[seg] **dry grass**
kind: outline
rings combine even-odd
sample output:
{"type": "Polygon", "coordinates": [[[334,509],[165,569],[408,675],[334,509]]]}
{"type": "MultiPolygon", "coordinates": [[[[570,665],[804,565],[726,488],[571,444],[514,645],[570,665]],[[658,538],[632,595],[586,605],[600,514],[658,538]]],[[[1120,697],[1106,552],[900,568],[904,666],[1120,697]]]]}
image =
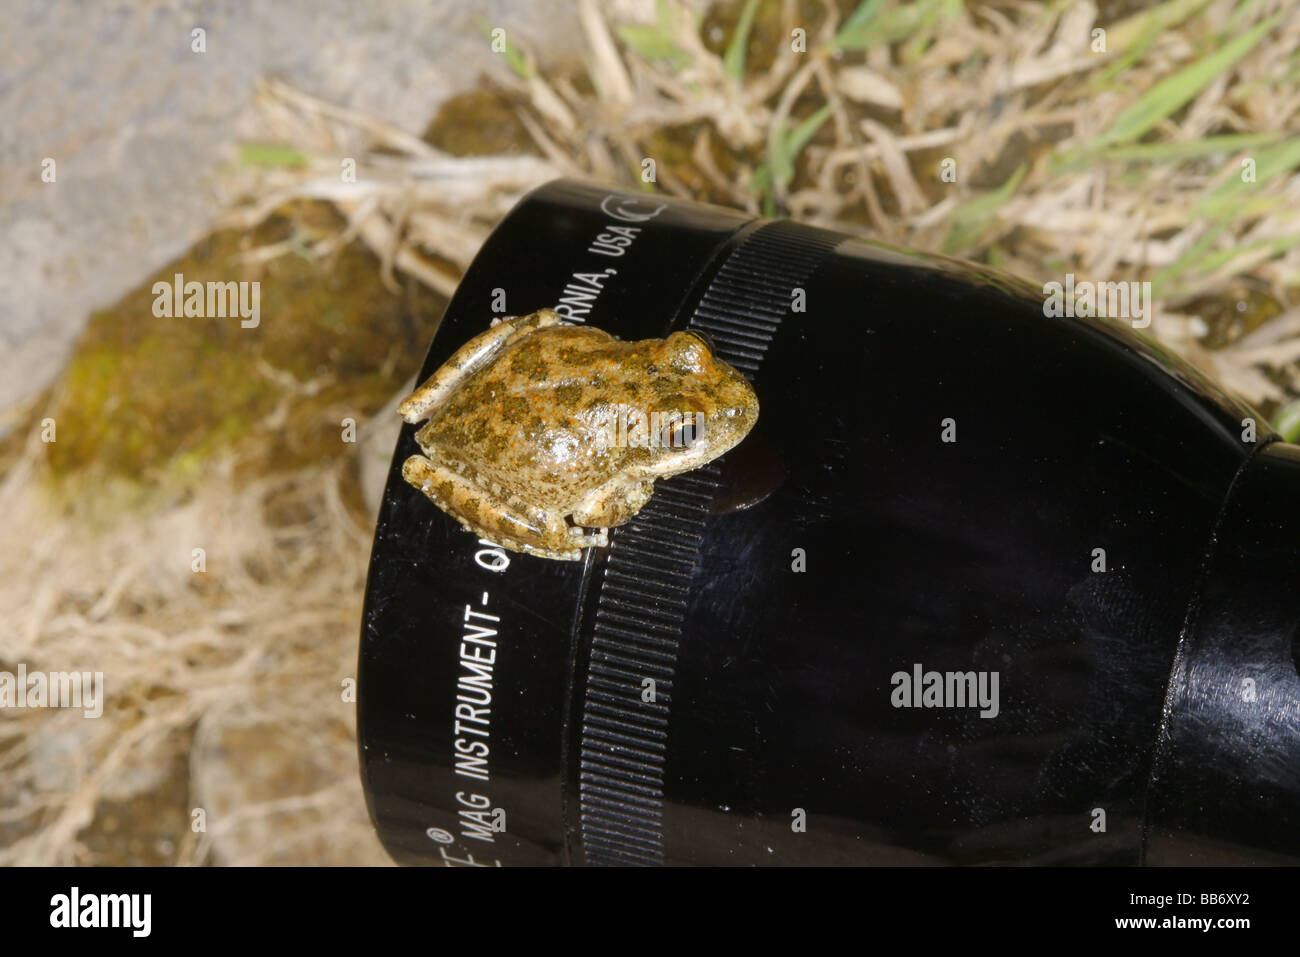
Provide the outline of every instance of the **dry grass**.
{"type": "MultiPolygon", "coordinates": [[[[293,198],[326,199],[346,217],[343,232],[305,243],[318,256],[358,238],[377,253],[387,276],[402,273],[447,294],[489,230],[524,190],[558,175],[587,176],[643,189],[643,160],[656,160],[656,189],[806,221],[916,248],[964,256],[1045,282],[1069,271],[1092,281],[1151,279],[1157,295],[1153,332],[1243,398],[1278,410],[1299,393],[1300,147],[1285,131],[1300,129],[1300,9],[1268,4],[1172,0],[1108,22],[1091,2],[960,4],[940,0],[850,7],[772,0],[708,13],[668,1],[639,22],[608,22],[591,1],[581,4],[587,67],[539,70],[521,37],[506,51],[515,79],[500,93],[529,149],[500,156],[454,156],[372,117],[357,115],[271,82],[262,91],[269,134],[288,146],[247,150],[238,173],[253,198],[230,222],[248,228],[293,198]],[[339,179],[342,158],[357,160],[357,182],[339,179]],[[1090,50],[1092,28],[1106,29],[1107,53],[1090,50]],[[807,30],[807,53],[790,51],[794,28],[807,30]],[[1256,182],[1240,181],[1243,159],[1256,161],[1256,182]],[[956,161],[955,183],[939,176],[945,157],[956,161]]],[[[343,505],[340,464],[236,485],[216,474],[191,502],[103,524],[102,516],[62,512],[38,491],[44,462],[36,439],[14,457],[0,490],[10,547],[0,550],[0,599],[9,610],[0,646],[4,667],[104,670],[110,701],[99,722],[56,711],[0,714],[0,863],[99,862],[89,835],[102,831],[105,808],[155,788],[183,761],[183,804],[207,811],[207,833],[192,833],[187,816],[159,858],[183,863],[366,862],[382,860],[360,802],[350,705],[341,699],[341,681],[352,675],[370,528],[343,505]],[[208,572],[190,572],[190,549],[206,548],[208,572]]],[[[249,254],[264,260],[305,246],[289,240],[249,254]]]]}
{"type": "Polygon", "coordinates": [[[79,710],[9,711],[0,727],[0,773],[5,783],[0,825],[11,837],[0,849],[0,864],[163,862],[226,863],[373,863],[385,860],[367,822],[356,771],[353,706],[343,700],[342,681],[355,673],[356,638],[369,535],[341,501],[339,468],[318,468],[230,487],[227,476],[214,475],[208,491],[188,504],[119,524],[97,535],[76,512],[57,515],[32,482],[42,463],[39,442],[32,442],[0,486],[10,539],[33,544],[0,552],[0,599],[12,610],[5,623],[4,668],[103,671],[107,701],[102,718],[86,721],[79,710]],[[156,838],[149,846],[119,849],[107,858],[94,852],[85,831],[109,806],[165,787],[177,760],[187,763],[186,785],[168,807],[143,806],[159,820],[129,823],[133,830],[156,838]],[[191,571],[194,547],[206,552],[206,572],[191,571]],[[206,830],[193,830],[192,809],[204,810],[206,830]]]}
{"type": "Polygon", "coordinates": [[[958,255],[1045,282],[1068,272],[1092,281],[1150,280],[1155,298],[1154,334],[1244,399],[1276,410],[1300,391],[1300,176],[1300,140],[1286,133],[1300,128],[1300,9],[1283,4],[1167,0],[1115,22],[1102,22],[1093,2],[964,5],[936,0],[895,6],[867,0],[844,18],[837,5],[770,1],[731,6],[739,18],[706,20],[689,4],[661,2],[651,23],[607,23],[590,1],[580,5],[589,54],[585,68],[542,72],[525,49],[506,49],[515,77],[506,91],[537,155],[454,156],[281,86],[266,87],[266,103],[284,137],[317,161],[267,174],[263,198],[238,221],[251,224],[290,196],[329,198],[348,214],[353,234],[433,288],[448,292],[494,222],[525,189],[561,174],[645,188],[644,161],[655,160],[655,187],[667,193],[776,214],[926,251],[958,255]],[[344,186],[337,175],[339,155],[355,155],[366,175],[344,186]],[[790,49],[794,29],[806,31],[806,53],[790,49]],[[1105,53],[1094,50],[1096,29],[1105,30],[1105,53]],[[942,177],[945,160],[955,164],[955,182],[942,177]],[[1244,162],[1254,163],[1254,182],[1243,182],[1244,162]]]}

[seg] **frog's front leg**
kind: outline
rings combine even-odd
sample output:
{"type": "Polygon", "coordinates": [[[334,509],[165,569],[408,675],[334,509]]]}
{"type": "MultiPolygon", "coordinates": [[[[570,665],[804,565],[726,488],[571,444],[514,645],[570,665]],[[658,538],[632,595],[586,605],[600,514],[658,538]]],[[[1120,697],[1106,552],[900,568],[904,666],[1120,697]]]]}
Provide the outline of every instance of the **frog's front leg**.
{"type": "Polygon", "coordinates": [[[578,527],[569,525],[564,517],[540,508],[529,506],[500,488],[482,486],[449,466],[419,455],[413,455],[404,462],[402,472],[404,479],[472,532],[512,550],[554,559],[579,560],[582,556],[581,548],[607,545],[605,533],[590,534],[578,527]]]}
{"type": "Polygon", "coordinates": [[[498,320],[489,329],[475,337],[455,352],[452,357],[400,404],[398,410],[407,423],[416,423],[429,415],[463,380],[491,362],[494,356],[511,340],[523,334],[563,322],[562,318],[549,308],[528,315],[498,320]]]}

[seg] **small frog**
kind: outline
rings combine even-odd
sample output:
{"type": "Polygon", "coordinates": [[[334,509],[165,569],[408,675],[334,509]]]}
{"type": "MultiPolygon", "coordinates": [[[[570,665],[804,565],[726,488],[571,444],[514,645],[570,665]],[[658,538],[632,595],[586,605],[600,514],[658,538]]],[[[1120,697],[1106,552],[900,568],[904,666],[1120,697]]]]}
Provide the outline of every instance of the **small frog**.
{"type": "Polygon", "coordinates": [[[709,462],[739,444],[756,422],[759,410],[756,395],[743,375],[713,355],[705,339],[694,332],[674,332],[665,339],[624,342],[595,327],[566,324],[553,310],[545,309],[528,315],[500,320],[462,347],[398,407],[406,423],[429,420],[415,435],[424,455],[413,455],[403,463],[403,477],[470,531],[512,550],[559,560],[580,560],[584,548],[608,545],[608,528],[628,522],[652,497],[654,479],[679,474],[709,462]]]}

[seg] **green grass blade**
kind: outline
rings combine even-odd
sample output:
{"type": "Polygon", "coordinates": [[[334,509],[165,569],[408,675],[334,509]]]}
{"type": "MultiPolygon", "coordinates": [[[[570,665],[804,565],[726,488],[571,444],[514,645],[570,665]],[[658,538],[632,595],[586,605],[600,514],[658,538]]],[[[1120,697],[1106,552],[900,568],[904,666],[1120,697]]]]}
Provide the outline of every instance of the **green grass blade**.
{"type": "MultiPolygon", "coordinates": [[[[1192,249],[1174,265],[1165,269],[1152,280],[1153,295],[1159,298],[1181,297],[1191,291],[1195,283],[1170,284],[1169,279],[1194,267],[1197,274],[1203,277],[1209,275],[1241,254],[1261,250],[1269,250],[1274,256],[1300,245],[1300,233],[1270,238],[1207,253],[1202,250],[1206,244],[1198,243],[1196,248],[1203,251],[1194,256],[1192,249]]],[[[1207,238],[1212,238],[1222,232],[1222,223],[1207,238]]]]}
{"type": "MultiPolygon", "coordinates": [[[[533,72],[529,67],[526,59],[518,48],[511,44],[507,30],[505,38],[503,55],[512,71],[522,79],[527,80],[531,79],[533,72]]],[[[493,27],[482,15],[474,17],[476,22],[485,35],[491,39],[493,27]]]]}
{"type": "Polygon", "coordinates": [[[669,35],[665,34],[659,27],[639,24],[627,24],[617,27],[617,34],[625,45],[646,60],[665,60],[679,64],[687,55],[669,35]]]}
{"type": "Polygon", "coordinates": [[[784,183],[789,181],[794,172],[794,164],[803,148],[832,114],[832,105],[826,104],[801,122],[789,135],[785,135],[783,128],[772,141],[769,160],[772,178],[778,182],[784,183]]]}
{"type": "Polygon", "coordinates": [[[1099,156],[1087,149],[1078,149],[1051,157],[1050,170],[1053,175],[1074,171],[1093,165],[1098,158],[1120,162],[1153,163],[1175,162],[1223,153],[1234,153],[1257,147],[1274,145],[1281,135],[1277,133],[1229,134],[1184,142],[1159,142],[1116,146],[1105,149],[1099,156]]]}
{"type": "Polygon", "coordinates": [[[871,15],[864,17],[851,28],[846,24],[837,34],[834,45],[847,50],[859,50],[882,44],[890,44],[913,36],[944,5],[944,0],[915,0],[901,5],[877,17],[875,7],[870,11],[871,15]]]}
{"type": "Polygon", "coordinates": [[[1300,400],[1295,400],[1279,409],[1274,418],[1274,425],[1277,431],[1285,441],[1293,443],[1300,442],[1300,400]]]}
{"type": "Polygon", "coordinates": [[[1143,56],[1165,27],[1159,18],[1151,17],[1140,22],[1145,28],[1129,42],[1121,43],[1108,38],[1108,50],[1122,51],[1119,56],[1091,80],[1090,89],[1095,92],[1112,87],[1115,80],[1143,56]]]}
{"type": "Polygon", "coordinates": [[[1255,14],[1256,9],[1259,5],[1259,0],[1247,0],[1237,5],[1220,34],[1221,37],[1233,36],[1243,28],[1243,23],[1255,14]]]}
{"type": "Polygon", "coordinates": [[[1233,153],[1258,146],[1273,144],[1281,134],[1267,133],[1263,134],[1233,134],[1210,137],[1199,140],[1183,142],[1139,144],[1113,147],[1103,152],[1103,158],[1120,161],[1159,163],[1173,162],[1221,153],[1233,153]]]}
{"type": "Polygon", "coordinates": [[[256,143],[244,143],[239,145],[238,156],[240,165],[279,168],[296,168],[308,165],[310,157],[294,147],[276,144],[256,143]]]}
{"type": "Polygon", "coordinates": [[[1270,250],[1274,255],[1282,253],[1300,244],[1300,233],[1260,240],[1231,248],[1217,251],[1201,259],[1197,265],[1200,271],[1210,273],[1244,253],[1265,249],[1270,250]]]}
{"type": "Polygon", "coordinates": [[[1022,164],[1003,184],[993,191],[967,201],[954,212],[950,232],[943,245],[944,253],[957,251],[972,246],[996,215],[998,211],[1013,194],[1028,170],[1028,164],[1022,164]]]}
{"type": "Polygon", "coordinates": [[[1216,240],[1231,223],[1231,213],[1218,218],[1211,228],[1174,262],[1152,276],[1153,292],[1166,288],[1168,283],[1184,273],[1202,259],[1216,240]]]}
{"type": "Polygon", "coordinates": [[[1207,5],[1211,0],[1167,0],[1157,6],[1135,14],[1107,29],[1108,50],[1128,50],[1145,37],[1154,36],[1178,25],[1207,5]]]}
{"type": "Polygon", "coordinates": [[[1158,83],[1120,114],[1110,129],[1098,139],[1095,148],[1129,142],[1137,138],[1174,113],[1194,97],[1220,74],[1229,69],[1259,43],[1266,33],[1279,23],[1283,15],[1279,13],[1262,22],[1209,55],[1204,57],[1172,76],[1158,83]]]}
{"type": "Polygon", "coordinates": [[[807,143],[816,133],[824,123],[832,114],[833,110],[831,104],[826,104],[809,116],[796,127],[789,140],[789,148],[791,157],[797,157],[807,143]]]}
{"type": "Polygon", "coordinates": [[[1223,207],[1224,202],[1231,203],[1239,202],[1242,194],[1253,192],[1260,186],[1266,184],[1279,175],[1291,170],[1300,164],[1300,136],[1261,150],[1255,158],[1255,182],[1249,183],[1242,181],[1239,171],[1214,187],[1192,210],[1192,216],[1203,215],[1209,210],[1223,207]]]}
{"type": "Polygon", "coordinates": [[[724,54],[723,64],[726,72],[739,86],[743,82],[749,37],[758,5],[758,0],[747,0],[738,20],[732,37],[724,54]]]}
{"type": "Polygon", "coordinates": [[[875,17],[881,5],[881,0],[863,0],[859,5],[840,27],[834,40],[834,45],[843,47],[844,43],[842,38],[853,35],[858,31],[864,29],[869,22],[875,17]]]}

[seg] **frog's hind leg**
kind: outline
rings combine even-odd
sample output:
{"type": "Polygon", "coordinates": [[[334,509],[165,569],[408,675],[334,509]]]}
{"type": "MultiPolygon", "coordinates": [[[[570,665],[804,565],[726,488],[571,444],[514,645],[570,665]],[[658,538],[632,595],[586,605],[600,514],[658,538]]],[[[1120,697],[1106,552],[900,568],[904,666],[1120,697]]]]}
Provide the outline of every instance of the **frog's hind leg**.
{"type": "Polygon", "coordinates": [[[571,526],[562,517],[538,508],[528,506],[516,497],[493,485],[485,486],[475,482],[448,465],[435,462],[421,455],[412,455],[402,465],[403,478],[470,531],[509,549],[554,559],[581,560],[583,548],[607,543],[603,536],[586,534],[583,529],[571,526]]]}
{"type": "Polygon", "coordinates": [[[617,477],[589,492],[574,510],[572,519],[580,525],[604,529],[624,524],[632,518],[652,497],[654,489],[653,480],[629,479],[625,477],[617,477]]]}
{"type": "Polygon", "coordinates": [[[467,377],[485,366],[511,340],[527,332],[562,323],[561,317],[551,310],[546,309],[524,316],[497,320],[491,328],[476,336],[458,350],[431,376],[400,404],[398,411],[407,423],[416,423],[426,417],[467,377]]]}

